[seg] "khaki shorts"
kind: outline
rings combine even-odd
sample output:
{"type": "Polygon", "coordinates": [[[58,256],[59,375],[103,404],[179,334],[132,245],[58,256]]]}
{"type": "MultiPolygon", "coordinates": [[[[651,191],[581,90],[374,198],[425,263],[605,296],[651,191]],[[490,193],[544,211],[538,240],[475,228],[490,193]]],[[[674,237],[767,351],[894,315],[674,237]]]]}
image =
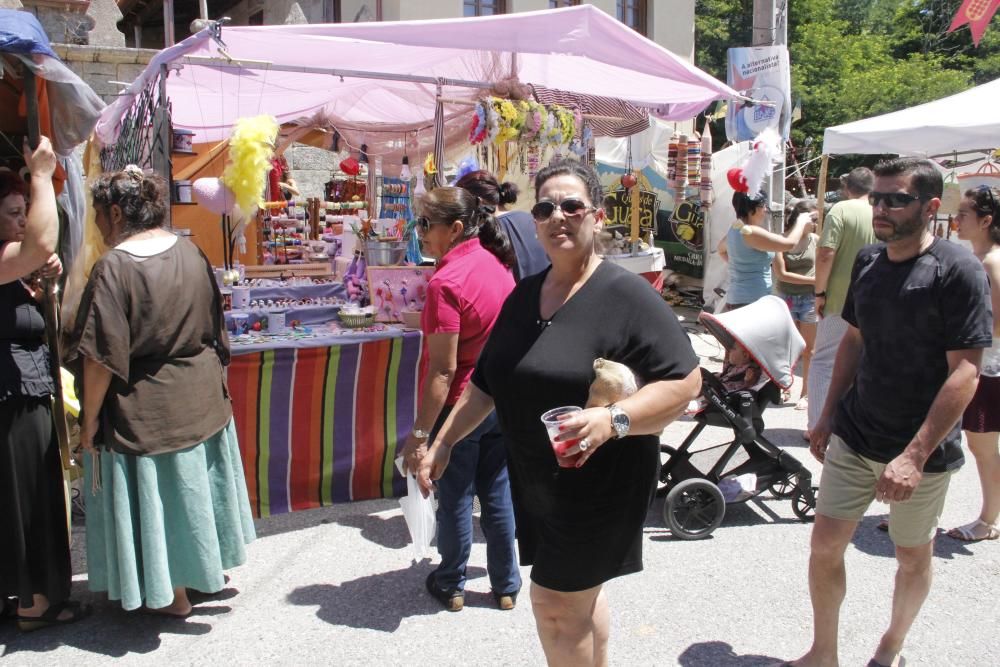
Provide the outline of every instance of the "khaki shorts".
{"type": "MultiPolygon", "coordinates": [[[[859,522],[874,499],[876,483],[883,473],[886,465],[861,456],[848,447],[840,437],[831,435],[823,467],[816,509],[817,513],[831,518],[859,522]]],[[[928,544],[934,537],[943,508],[951,472],[925,474],[909,501],[890,503],[889,534],[895,545],[903,547],[914,547],[928,544]]]]}

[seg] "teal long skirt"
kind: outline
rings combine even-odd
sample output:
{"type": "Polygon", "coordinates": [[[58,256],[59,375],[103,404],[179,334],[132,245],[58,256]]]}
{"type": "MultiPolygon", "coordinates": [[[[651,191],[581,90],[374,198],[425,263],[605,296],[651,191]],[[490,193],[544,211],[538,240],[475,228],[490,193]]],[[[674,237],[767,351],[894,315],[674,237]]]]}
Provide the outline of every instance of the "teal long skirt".
{"type": "Polygon", "coordinates": [[[89,586],[92,591],[106,591],[111,600],[120,600],[124,609],[132,610],[144,605],[155,609],[172,604],[174,588],[183,586],[207,593],[221,592],[225,584],[223,571],[246,562],[246,546],[256,538],[234,424],[231,419],[227,427],[202,443],[182,451],[148,456],[137,456],[105,451],[100,454],[101,486],[94,492],[91,457],[85,457],[86,530],[89,586]]]}

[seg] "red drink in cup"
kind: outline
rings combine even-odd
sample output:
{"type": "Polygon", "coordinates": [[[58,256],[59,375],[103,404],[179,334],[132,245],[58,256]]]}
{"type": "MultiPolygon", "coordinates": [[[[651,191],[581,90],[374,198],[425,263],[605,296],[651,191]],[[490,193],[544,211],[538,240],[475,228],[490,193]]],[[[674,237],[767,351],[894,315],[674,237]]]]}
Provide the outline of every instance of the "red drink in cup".
{"type": "Polygon", "coordinates": [[[579,438],[560,441],[555,440],[561,433],[559,428],[565,417],[582,410],[582,408],[575,406],[564,406],[547,411],[540,418],[547,431],[550,442],[560,467],[575,467],[575,457],[568,459],[564,457],[564,453],[578,443],[579,438]]]}

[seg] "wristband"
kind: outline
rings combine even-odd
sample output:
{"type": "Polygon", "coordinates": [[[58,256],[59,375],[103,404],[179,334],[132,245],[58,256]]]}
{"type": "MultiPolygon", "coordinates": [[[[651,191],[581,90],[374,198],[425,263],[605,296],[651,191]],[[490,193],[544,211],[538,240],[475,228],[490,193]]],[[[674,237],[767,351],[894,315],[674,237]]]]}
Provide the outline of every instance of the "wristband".
{"type": "Polygon", "coordinates": [[[826,296],[826,291],[822,291],[820,292],[816,292],[814,293],[814,297],[820,297],[825,298],[826,296]]]}

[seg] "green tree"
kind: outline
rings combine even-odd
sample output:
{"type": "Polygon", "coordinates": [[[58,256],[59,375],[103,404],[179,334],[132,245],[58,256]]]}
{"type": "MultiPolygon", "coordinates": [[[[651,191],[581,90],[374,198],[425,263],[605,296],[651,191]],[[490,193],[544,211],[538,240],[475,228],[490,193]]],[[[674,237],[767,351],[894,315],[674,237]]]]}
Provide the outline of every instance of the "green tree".
{"type": "MultiPolygon", "coordinates": [[[[792,141],[801,147],[808,140],[819,147],[826,127],[897,110],[949,95],[1000,76],[1000,25],[990,28],[977,48],[973,44],[967,28],[946,32],[962,0],[789,0],[788,39],[792,72],[792,96],[801,103],[802,119],[793,125],[792,141]]],[[[726,78],[726,49],[750,44],[752,0],[697,0],[696,5],[696,64],[720,79],[726,78]]],[[[717,140],[725,140],[722,123],[712,126],[717,140]]]]}

